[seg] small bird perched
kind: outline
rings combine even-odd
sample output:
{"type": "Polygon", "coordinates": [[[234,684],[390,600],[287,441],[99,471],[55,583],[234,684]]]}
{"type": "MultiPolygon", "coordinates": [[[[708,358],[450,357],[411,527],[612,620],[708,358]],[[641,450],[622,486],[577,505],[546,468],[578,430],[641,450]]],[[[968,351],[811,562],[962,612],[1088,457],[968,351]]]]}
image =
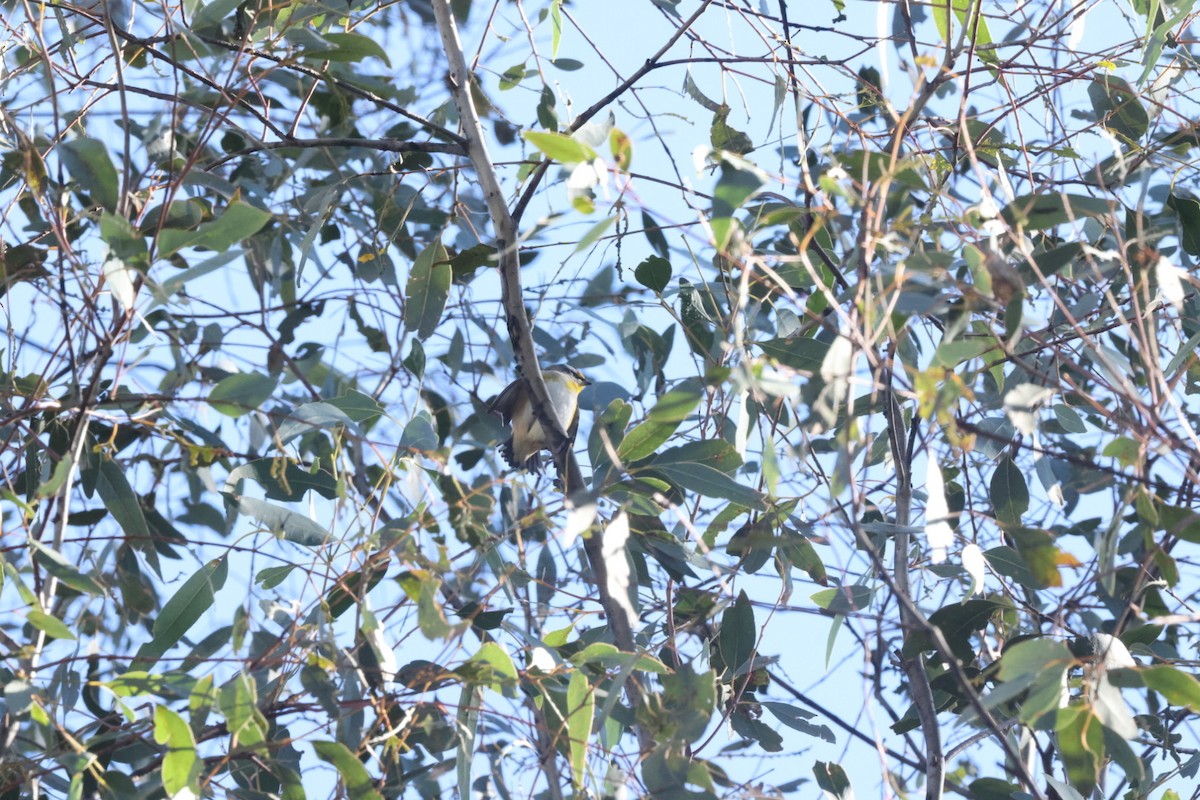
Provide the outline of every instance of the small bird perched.
{"type": "MultiPolygon", "coordinates": [[[[500,454],[511,467],[524,469],[535,474],[540,474],[542,468],[540,451],[549,449],[549,438],[533,412],[529,390],[523,379],[518,378],[507,386],[489,405],[489,412],[499,415],[512,432],[512,436],[501,445],[500,454]]],[[[579,420],[578,395],[590,382],[579,370],[567,365],[554,365],[541,372],[554,413],[568,438],[568,446],[572,446],[577,432],[579,420]]]]}

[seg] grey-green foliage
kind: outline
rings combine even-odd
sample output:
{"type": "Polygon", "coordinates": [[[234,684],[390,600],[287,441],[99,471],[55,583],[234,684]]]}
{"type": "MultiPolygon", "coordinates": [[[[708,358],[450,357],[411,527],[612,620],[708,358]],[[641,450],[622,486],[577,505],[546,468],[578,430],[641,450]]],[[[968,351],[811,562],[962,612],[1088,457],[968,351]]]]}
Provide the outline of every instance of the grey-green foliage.
{"type": "Polygon", "coordinates": [[[707,4],[452,4],[474,78],[455,86],[431,1],[260,6],[219,1],[11,15],[0,115],[0,295],[6,330],[0,374],[6,619],[0,796],[181,797],[617,796],[696,798],[819,790],[832,797],[939,788],[979,800],[1121,786],[1129,798],[1158,797],[1194,772],[1194,622],[1197,472],[1200,312],[1191,272],[1200,247],[1195,85],[1186,0],[1091,8],[1084,28],[1051,2],[887,6],[893,37],[876,42],[875,7],[707,4]],[[589,375],[578,445],[589,491],[570,510],[550,478],[506,474],[495,450],[506,434],[486,405],[517,374],[495,266],[515,247],[533,339],[543,364],[571,363],[589,375]],[[520,241],[496,242],[478,159],[453,98],[471,97],[520,241]],[[603,593],[637,614],[636,653],[622,653],[596,599],[603,593]],[[1129,652],[1118,664],[1068,642],[1117,641],[1129,652]]]}

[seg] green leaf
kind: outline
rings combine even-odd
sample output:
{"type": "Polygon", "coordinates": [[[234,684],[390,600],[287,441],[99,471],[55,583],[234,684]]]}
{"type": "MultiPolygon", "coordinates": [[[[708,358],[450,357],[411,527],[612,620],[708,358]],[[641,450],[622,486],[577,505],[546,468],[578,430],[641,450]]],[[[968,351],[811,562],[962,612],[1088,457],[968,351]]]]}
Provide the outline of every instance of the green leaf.
{"type": "Polygon", "coordinates": [[[214,0],[199,9],[192,18],[191,25],[191,30],[198,31],[204,28],[219,24],[232,16],[235,10],[240,4],[240,0],[214,0]]]}
{"type": "Polygon", "coordinates": [[[818,785],[830,800],[854,800],[854,793],[849,780],[843,768],[838,763],[816,761],[812,769],[818,785]]]}
{"type": "Polygon", "coordinates": [[[166,603],[154,622],[152,639],[140,647],[135,660],[140,668],[147,669],[180,640],[212,605],[215,593],[223,587],[228,573],[228,561],[222,558],[208,562],[189,578],[184,583],[166,603]]]}
{"type": "Polygon", "coordinates": [[[1150,117],[1132,87],[1124,80],[1112,75],[1102,74],[1092,79],[1087,91],[1095,114],[1104,126],[1131,142],[1139,141],[1149,131],[1150,117]]]}
{"type": "Polygon", "coordinates": [[[671,391],[660,397],[657,403],[648,415],[646,420],[628,432],[617,448],[618,457],[626,464],[636,462],[653,454],[656,449],[668,440],[681,423],[695,408],[701,399],[699,393],[678,389],[671,391]]]}
{"type": "Polygon", "coordinates": [[[434,427],[432,418],[427,411],[420,411],[405,426],[399,445],[402,448],[418,452],[435,450],[439,443],[437,433],[434,427]]]}
{"type": "Polygon", "coordinates": [[[282,583],[295,568],[295,564],[276,567],[270,567],[259,570],[256,574],[254,580],[263,590],[268,590],[276,587],[282,583]]]}
{"type": "MultiPolygon", "coordinates": [[[[976,657],[971,641],[974,634],[984,629],[995,612],[1007,607],[990,600],[973,599],[961,604],[956,603],[945,606],[932,614],[928,620],[940,630],[946,642],[957,657],[967,663],[976,657]]],[[[911,656],[923,651],[935,650],[936,646],[930,636],[923,631],[917,630],[910,633],[904,644],[903,651],[905,655],[911,656]]]]}
{"type": "Polygon", "coordinates": [[[348,796],[352,800],[383,800],[382,796],[373,787],[373,782],[363,763],[342,743],[330,741],[313,742],[314,753],[322,760],[333,765],[340,775],[348,796]]]}
{"type": "Polygon", "coordinates": [[[272,218],[272,214],[240,200],[231,201],[218,218],[201,225],[193,231],[174,229],[166,229],[160,232],[158,240],[158,255],[163,259],[187,247],[195,247],[222,252],[252,236],[264,227],[272,218]]]}
{"type": "Polygon", "coordinates": [[[1185,252],[1193,256],[1200,255],[1200,201],[1193,198],[1171,194],[1166,205],[1175,211],[1179,218],[1181,234],[1181,243],[1185,252]]]}
{"type": "Polygon", "coordinates": [[[731,728],[739,735],[755,742],[766,752],[780,752],[783,748],[783,741],[781,736],[772,728],[758,719],[750,716],[742,709],[737,709],[730,717],[731,728]]]}
{"type": "Polygon", "coordinates": [[[992,47],[992,41],[986,19],[980,9],[979,5],[971,0],[933,0],[933,14],[936,26],[943,42],[954,44],[952,37],[958,36],[953,31],[951,12],[960,25],[967,27],[967,39],[974,43],[977,56],[986,63],[996,63],[998,58],[992,47]],[[968,20],[966,11],[974,10],[975,14],[968,20]]]}
{"type": "Polygon", "coordinates": [[[402,362],[405,368],[415,377],[419,380],[424,377],[426,363],[426,356],[424,348],[419,339],[414,338],[411,343],[409,353],[402,362]]]}
{"type": "Polygon", "coordinates": [[[749,509],[762,510],[766,508],[764,496],[760,492],[739,483],[720,471],[705,464],[683,462],[662,464],[656,461],[653,466],[653,471],[683,488],[708,497],[728,500],[749,509]]]}
{"type": "Polygon", "coordinates": [[[251,480],[264,489],[267,499],[289,502],[300,502],[308,491],[312,491],[329,500],[338,498],[338,483],[332,475],[322,470],[314,472],[303,468],[291,460],[283,461],[279,459],[259,459],[237,467],[230,472],[225,482],[231,487],[243,480],[251,480]]]}
{"type": "Polygon", "coordinates": [[[552,0],[550,8],[551,31],[552,35],[551,60],[557,59],[562,35],[563,25],[561,7],[563,0],[552,0]]]}
{"type": "Polygon", "coordinates": [[[1043,194],[1018,196],[1002,210],[1001,215],[1009,225],[1030,230],[1045,230],[1087,217],[1102,218],[1109,216],[1118,204],[1108,199],[1061,193],[1043,194]]]}
{"type": "Polygon", "coordinates": [[[783,365],[795,369],[808,371],[815,374],[819,372],[830,347],[830,343],[807,337],[790,337],[773,339],[754,343],[767,357],[771,358],[783,365]]]}
{"type": "Polygon", "coordinates": [[[303,546],[317,547],[326,543],[330,537],[329,531],[305,515],[259,499],[240,496],[223,491],[224,496],[234,502],[239,512],[252,518],[276,535],[303,546]]]}
{"type": "Polygon", "coordinates": [[[833,614],[846,614],[865,609],[869,607],[873,596],[873,590],[866,586],[854,584],[821,590],[811,595],[811,600],[819,607],[833,614]]]}
{"type": "Polygon", "coordinates": [[[647,211],[643,210],[641,215],[642,225],[647,240],[651,247],[657,255],[665,259],[669,257],[669,246],[663,233],[662,229],[654,218],[647,211]]]}
{"type": "Polygon", "coordinates": [[[721,663],[725,666],[725,680],[745,673],[754,654],[758,635],[752,604],[745,592],[741,590],[733,605],[727,607],[723,614],[718,635],[718,651],[721,663]]]}
{"type": "Polygon", "coordinates": [[[1059,424],[1067,433],[1076,434],[1087,433],[1087,428],[1081,417],[1070,407],[1060,403],[1054,406],[1054,411],[1056,419],[1059,424]]]}
{"type": "Polygon", "coordinates": [[[46,572],[73,589],[80,592],[96,596],[103,596],[105,592],[102,586],[93,578],[82,573],[66,560],[62,554],[35,540],[31,540],[30,544],[34,552],[37,562],[46,572]]]}
{"type": "Polygon", "coordinates": [[[391,63],[385,48],[373,38],[355,32],[325,32],[320,34],[320,41],[309,47],[304,47],[300,55],[305,58],[317,58],[328,61],[356,63],[370,57],[378,58],[390,67],[391,63]]]}
{"type": "MultiPolygon", "coordinates": [[[[519,679],[519,673],[507,650],[495,642],[485,642],[466,664],[486,667],[486,680],[482,681],[498,691],[502,689],[502,684],[514,685],[519,679]]],[[[482,682],[473,679],[473,683],[482,682]]]]}
{"type": "Polygon", "coordinates": [[[613,128],[609,135],[610,151],[612,155],[613,164],[623,173],[628,173],[631,167],[633,151],[633,143],[629,136],[622,130],[613,128]]]}
{"type": "Polygon", "coordinates": [[[107,211],[114,212],[118,204],[120,188],[118,174],[110,158],[107,147],[101,140],[85,137],[80,137],[61,144],[57,151],[68,172],[80,188],[107,211]]]}
{"type": "Polygon", "coordinates": [[[42,499],[57,496],[62,490],[75,467],[74,461],[71,457],[67,456],[59,459],[52,470],[49,478],[37,486],[35,497],[42,499]]]}
{"type": "Polygon", "coordinates": [[[1056,723],[1056,736],[1069,782],[1084,797],[1089,797],[1098,783],[1105,756],[1103,726],[1091,707],[1086,705],[1074,705],[1059,710],[1056,723]]]}
{"type": "Polygon", "coordinates": [[[547,132],[527,131],[522,136],[549,159],[565,164],[574,164],[593,160],[598,156],[593,148],[565,134],[547,132]]]}
{"type": "Polygon", "coordinates": [[[807,537],[797,532],[785,529],[781,534],[782,541],[779,546],[778,553],[792,565],[805,571],[813,581],[823,586],[828,585],[828,575],[824,564],[812,544],[807,537]]]}
{"type": "Polygon", "coordinates": [[[1132,437],[1120,436],[1108,443],[1102,451],[1102,455],[1116,459],[1125,467],[1129,467],[1139,462],[1142,458],[1140,445],[1132,437]]]}
{"type": "Polygon", "coordinates": [[[1012,800],[1013,794],[1020,791],[1019,786],[1007,782],[999,778],[983,778],[972,781],[968,786],[969,797],[973,800],[1012,800]]]}
{"type": "Polygon", "coordinates": [[[990,485],[990,497],[998,520],[1002,523],[1015,526],[1020,525],[1022,515],[1028,510],[1030,499],[1024,475],[1011,458],[1005,457],[998,465],[992,477],[990,485]]]}
{"type": "Polygon", "coordinates": [[[620,651],[615,645],[605,642],[593,642],[582,650],[570,656],[571,662],[579,666],[591,664],[598,664],[607,667],[622,667],[632,659],[637,670],[663,674],[670,672],[663,663],[648,655],[633,655],[620,651]]]}
{"type": "Polygon", "coordinates": [[[1034,260],[1041,274],[1046,277],[1054,276],[1065,267],[1078,261],[1083,256],[1083,245],[1079,242],[1072,242],[1034,254],[1034,260]]]}
{"type": "Polygon", "coordinates": [[[441,320],[448,297],[452,278],[452,271],[446,250],[440,241],[436,241],[423,249],[412,265],[406,288],[406,303],[404,314],[406,331],[414,332],[420,340],[425,341],[433,334],[441,320]]]}
{"type": "Polygon", "coordinates": [[[809,722],[816,714],[786,703],[774,701],[764,701],[760,704],[768,710],[782,723],[788,727],[808,735],[814,736],[832,744],[836,743],[836,737],[830,728],[826,726],[809,722]]]}
{"type": "Polygon", "coordinates": [[[130,267],[143,270],[149,266],[148,249],[145,236],[133,227],[129,220],[106,211],[101,213],[100,224],[101,237],[108,246],[111,255],[130,267]]]}
{"type": "Polygon", "coordinates": [[[226,727],[236,746],[243,748],[254,747],[265,742],[269,726],[267,720],[257,706],[258,700],[256,682],[253,677],[240,671],[236,676],[223,686],[218,693],[218,705],[226,720],[226,727]]]}
{"type": "Polygon", "coordinates": [[[455,629],[447,620],[444,609],[439,601],[441,581],[438,577],[426,571],[404,573],[397,578],[407,595],[417,603],[418,625],[422,633],[431,641],[443,639],[455,629]]]}
{"type": "Polygon", "coordinates": [[[178,714],[163,705],[156,705],[154,713],[154,738],[156,742],[166,746],[161,769],[163,787],[170,798],[191,787],[193,796],[199,796],[200,791],[197,779],[200,773],[193,733],[187,722],[178,714]]]}
{"type": "Polygon", "coordinates": [[[1049,671],[1058,672],[1071,666],[1074,662],[1074,658],[1065,642],[1047,638],[1036,638],[1022,641],[1005,648],[1000,663],[999,676],[1002,681],[1010,681],[1026,675],[1037,674],[1049,671]]]}
{"type": "Polygon", "coordinates": [[[106,457],[100,464],[96,488],[105,506],[130,540],[134,542],[146,542],[150,535],[144,512],[121,467],[106,457]]]}
{"type": "Polygon", "coordinates": [[[1143,684],[1148,688],[1161,694],[1171,705],[1187,707],[1194,711],[1200,710],[1200,682],[1192,675],[1169,665],[1156,665],[1139,670],[1143,684]]]}
{"type": "Polygon", "coordinates": [[[669,284],[672,273],[671,264],[666,258],[658,255],[650,255],[635,268],[634,276],[639,283],[657,294],[661,294],[669,284]]]}
{"type": "Polygon", "coordinates": [[[77,638],[63,621],[40,610],[32,610],[27,613],[27,621],[35,628],[42,631],[54,639],[73,640],[77,638]]]}
{"type": "Polygon", "coordinates": [[[553,91],[548,85],[543,85],[536,111],[537,118],[540,125],[548,131],[558,131],[558,119],[556,109],[556,99],[553,91]]]}
{"type": "Polygon", "coordinates": [[[476,746],[480,708],[481,692],[478,687],[469,684],[462,687],[456,719],[457,727],[456,768],[460,798],[471,797],[474,793],[472,789],[471,772],[472,760],[476,752],[476,746]]]}
{"type": "Polygon", "coordinates": [[[569,760],[574,788],[580,793],[587,777],[587,754],[590,744],[591,730],[595,714],[595,693],[588,680],[586,671],[580,669],[573,670],[567,688],[567,715],[566,724],[568,739],[569,760]]]}
{"type": "Polygon", "coordinates": [[[385,409],[379,402],[369,395],[354,389],[348,389],[343,393],[325,402],[339,409],[357,424],[366,424],[372,422],[386,413],[385,409]]]}
{"type": "Polygon", "coordinates": [[[574,253],[582,252],[590,247],[603,236],[606,232],[617,220],[618,216],[614,214],[598,222],[591,227],[579,241],[574,249],[574,253]]]}
{"type": "Polygon", "coordinates": [[[721,105],[714,115],[710,131],[710,141],[713,148],[734,153],[738,155],[743,155],[754,149],[753,143],[748,135],[728,125],[727,120],[730,110],[729,105],[721,105]]]}
{"type": "Polygon", "coordinates": [[[953,369],[998,347],[995,342],[983,337],[973,337],[943,341],[939,346],[932,359],[931,366],[940,368],[953,369]]]}
{"type": "Polygon", "coordinates": [[[728,113],[728,108],[714,101],[702,92],[694,81],[690,71],[685,73],[684,86],[685,92],[695,101],[707,110],[716,114],[720,113],[723,107],[726,108],[726,113],[728,113]]]}
{"type": "Polygon", "coordinates": [[[1010,531],[1022,559],[1028,568],[1033,580],[1029,587],[1033,589],[1042,589],[1062,585],[1062,579],[1058,567],[1062,553],[1055,544],[1053,535],[1046,531],[1020,527],[1010,531]]]}
{"type": "Polygon", "coordinates": [[[188,700],[189,720],[192,733],[197,735],[204,731],[208,716],[216,702],[217,696],[213,676],[208,674],[196,681],[189,694],[188,700]]]}
{"type": "Polygon", "coordinates": [[[512,66],[507,69],[501,74],[498,87],[502,91],[507,91],[512,89],[519,85],[522,80],[527,76],[528,72],[524,63],[519,63],[512,66]]]}
{"type": "Polygon", "coordinates": [[[745,202],[761,188],[764,182],[764,175],[748,161],[726,154],[720,161],[721,175],[714,189],[711,224],[718,249],[725,250],[732,239],[736,221],[732,216],[745,202]]]}
{"type": "Polygon", "coordinates": [[[1143,70],[1137,82],[1142,86],[1154,70],[1160,60],[1164,46],[1182,21],[1190,15],[1195,4],[1195,0],[1189,0],[1175,4],[1174,14],[1169,16],[1163,13],[1164,9],[1170,10],[1170,6],[1156,0],[1151,4],[1136,2],[1132,5],[1147,17],[1147,32],[1144,45],[1143,70]],[[1152,7],[1157,13],[1149,13],[1152,7]]]}
{"type": "Polygon", "coordinates": [[[228,416],[236,418],[259,408],[273,393],[278,383],[276,379],[254,372],[244,372],[227,376],[217,383],[209,395],[208,402],[218,411],[228,416]]]}
{"type": "MultiPolygon", "coordinates": [[[[303,404],[290,413],[279,425],[274,433],[279,443],[285,444],[297,436],[317,430],[335,431],[340,425],[357,431],[356,421],[334,402],[313,402],[303,404]]],[[[252,477],[256,480],[261,480],[261,468],[248,469],[249,465],[245,465],[234,470],[227,479],[226,484],[231,485],[244,477],[252,477]]],[[[269,470],[274,464],[274,459],[264,459],[250,464],[265,464],[269,470]]],[[[290,490],[285,490],[285,495],[291,495],[290,490]]],[[[283,497],[277,497],[273,499],[286,499],[283,497]]]]}

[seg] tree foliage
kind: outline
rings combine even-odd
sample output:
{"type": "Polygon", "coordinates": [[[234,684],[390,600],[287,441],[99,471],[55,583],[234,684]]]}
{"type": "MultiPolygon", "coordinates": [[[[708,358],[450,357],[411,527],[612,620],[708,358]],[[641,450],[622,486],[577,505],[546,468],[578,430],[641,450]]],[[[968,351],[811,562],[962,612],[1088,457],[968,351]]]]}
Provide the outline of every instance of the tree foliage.
{"type": "Polygon", "coordinates": [[[0,376],[4,530],[0,798],[37,797],[623,797],[955,794],[972,798],[1169,797],[1195,783],[1200,682],[1193,675],[1200,533],[1200,302],[1194,270],[1200,247],[1194,0],[1063,3],[648,0],[602,3],[423,0],[337,4],[106,0],[90,5],[6,3],[0,114],[0,302],[6,327],[0,376]],[[538,364],[571,363],[591,376],[576,449],[554,452],[558,481],[504,471],[488,399],[519,376],[546,414],[538,364]]]}

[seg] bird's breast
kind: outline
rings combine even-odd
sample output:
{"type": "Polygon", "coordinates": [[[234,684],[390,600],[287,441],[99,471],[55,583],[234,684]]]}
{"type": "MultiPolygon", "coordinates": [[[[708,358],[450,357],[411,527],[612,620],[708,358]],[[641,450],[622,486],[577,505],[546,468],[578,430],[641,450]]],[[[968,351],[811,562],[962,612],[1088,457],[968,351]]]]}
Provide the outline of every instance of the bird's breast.
{"type": "Polygon", "coordinates": [[[568,385],[559,381],[547,381],[548,396],[557,418],[561,426],[564,430],[569,426],[574,415],[577,393],[568,385]]]}

